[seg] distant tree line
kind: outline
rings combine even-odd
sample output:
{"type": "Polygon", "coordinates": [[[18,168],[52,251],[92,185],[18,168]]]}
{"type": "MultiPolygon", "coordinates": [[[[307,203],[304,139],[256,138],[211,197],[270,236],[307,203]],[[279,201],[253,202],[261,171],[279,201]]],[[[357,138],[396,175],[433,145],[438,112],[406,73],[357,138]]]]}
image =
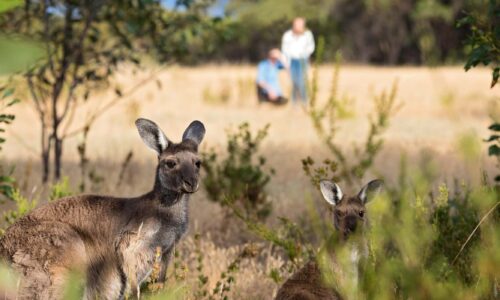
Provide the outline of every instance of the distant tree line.
{"type": "Polygon", "coordinates": [[[463,41],[469,29],[465,27],[457,28],[457,22],[472,11],[486,14],[489,0],[318,0],[257,0],[251,1],[231,0],[226,8],[230,21],[224,21],[228,26],[225,31],[225,41],[211,57],[222,60],[255,62],[265,56],[268,49],[280,45],[282,33],[289,28],[291,19],[296,16],[305,16],[308,20],[308,25],[318,39],[319,35],[325,38],[325,55],[327,60],[332,60],[337,50],[341,51],[344,58],[352,62],[395,65],[400,64],[434,64],[451,63],[464,60],[466,50],[463,41]]]}

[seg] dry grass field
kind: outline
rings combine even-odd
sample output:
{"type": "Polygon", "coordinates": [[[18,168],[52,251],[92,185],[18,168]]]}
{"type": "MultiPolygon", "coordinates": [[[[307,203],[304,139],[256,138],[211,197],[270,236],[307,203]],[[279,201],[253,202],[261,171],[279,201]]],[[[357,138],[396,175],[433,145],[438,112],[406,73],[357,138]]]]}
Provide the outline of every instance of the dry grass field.
{"type": "MultiPolygon", "coordinates": [[[[308,116],[301,107],[290,105],[279,107],[257,104],[254,87],[255,68],[251,66],[216,65],[192,68],[172,66],[158,71],[156,67],[133,74],[128,67],[123,68],[116,79],[125,92],[153,72],[157,72],[156,80],[151,80],[123,99],[94,124],[89,134],[88,154],[91,168],[104,180],[90,187],[90,191],[118,195],[135,195],[145,192],[152,186],[156,155],[143,145],[134,126],[134,120],[140,116],[155,120],[172,140],[179,140],[184,129],[191,120],[198,119],[205,123],[207,131],[202,149],[224,149],[227,130],[245,121],[255,130],[268,124],[272,126],[260,152],[268,159],[266,166],[277,170],[268,188],[274,204],[274,211],[268,222],[273,223],[277,216],[298,217],[305,209],[304,196],[320,197],[303,173],[300,160],[308,155],[319,160],[326,157],[327,152],[321,144],[308,116]],[[116,186],[120,167],[129,150],[134,152],[131,164],[126,171],[123,184],[116,186]]],[[[500,117],[500,88],[488,89],[491,73],[486,69],[478,69],[465,73],[461,67],[389,67],[343,66],[340,71],[339,93],[353,98],[355,116],[341,121],[337,140],[347,152],[356,143],[362,143],[368,129],[368,119],[373,108],[372,98],[384,90],[389,90],[396,79],[398,84],[397,100],[403,105],[391,122],[385,136],[385,144],[369,177],[380,175],[390,182],[397,180],[401,155],[406,155],[411,166],[417,167],[421,164],[431,161],[441,182],[451,182],[456,178],[474,183],[478,181],[481,169],[491,175],[495,173],[495,161],[487,156],[486,145],[481,141],[488,136],[487,126],[491,123],[491,119],[500,117]]],[[[208,202],[202,190],[191,199],[191,230],[181,247],[181,253],[188,270],[193,270],[196,261],[194,249],[202,247],[204,254],[204,271],[212,287],[228,264],[240,253],[244,242],[253,239],[238,222],[225,220],[218,205],[208,202]],[[202,234],[198,247],[193,237],[195,233],[202,234]]],[[[2,159],[9,165],[15,165],[15,175],[24,194],[46,194],[40,184],[39,157],[39,126],[36,115],[28,99],[13,108],[17,118],[8,131],[2,159]]],[[[268,275],[271,268],[279,267],[282,259],[269,248],[259,249],[258,259],[244,259],[231,294],[240,299],[270,299],[278,287],[268,275]]],[[[82,137],[74,136],[64,146],[64,172],[75,189],[79,181],[77,145],[82,137]]],[[[326,65],[319,69],[319,101],[324,101],[328,96],[334,66],[326,65]]],[[[114,97],[113,91],[95,92],[89,102],[103,104],[114,97]]],[[[73,126],[77,127],[91,110],[84,105],[77,113],[73,126]]],[[[282,80],[286,87],[286,73],[282,80]]]]}

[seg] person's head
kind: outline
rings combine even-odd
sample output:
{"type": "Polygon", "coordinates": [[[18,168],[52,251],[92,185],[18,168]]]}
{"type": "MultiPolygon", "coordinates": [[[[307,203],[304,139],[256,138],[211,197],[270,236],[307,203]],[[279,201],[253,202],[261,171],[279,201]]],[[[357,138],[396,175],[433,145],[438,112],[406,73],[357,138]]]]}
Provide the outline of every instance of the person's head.
{"type": "Polygon", "coordinates": [[[303,34],[306,28],[306,23],[305,19],[301,17],[298,17],[294,19],[292,25],[292,31],[296,34],[303,34]]]}
{"type": "Polygon", "coordinates": [[[274,48],[270,50],[269,49],[268,56],[269,60],[270,60],[274,62],[278,61],[281,57],[281,52],[278,48],[274,48]]]}

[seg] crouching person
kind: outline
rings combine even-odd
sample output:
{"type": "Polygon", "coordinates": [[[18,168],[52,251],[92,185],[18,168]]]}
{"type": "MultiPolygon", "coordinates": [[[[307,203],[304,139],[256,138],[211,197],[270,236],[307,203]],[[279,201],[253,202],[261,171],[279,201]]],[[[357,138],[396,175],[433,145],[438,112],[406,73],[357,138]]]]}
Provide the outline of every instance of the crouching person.
{"type": "Polygon", "coordinates": [[[282,58],[282,55],[280,50],[276,48],[269,50],[268,58],[262,61],[258,64],[257,85],[257,92],[259,103],[267,102],[279,105],[287,103],[287,99],[283,95],[279,80],[279,72],[285,68],[282,58]]]}

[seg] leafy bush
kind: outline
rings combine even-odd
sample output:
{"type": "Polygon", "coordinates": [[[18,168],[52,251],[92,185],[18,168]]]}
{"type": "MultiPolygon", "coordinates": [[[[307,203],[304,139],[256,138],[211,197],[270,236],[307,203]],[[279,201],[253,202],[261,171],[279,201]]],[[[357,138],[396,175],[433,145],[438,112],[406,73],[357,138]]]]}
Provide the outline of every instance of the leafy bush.
{"type": "MultiPolygon", "coordinates": [[[[29,198],[22,195],[19,189],[14,189],[11,195],[10,200],[15,204],[15,208],[7,210],[3,213],[3,217],[6,226],[13,224],[16,220],[25,215],[35,208],[39,202],[38,198],[31,197],[29,198]]],[[[73,193],[69,185],[68,178],[64,177],[63,180],[54,184],[50,188],[49,197],[48,202],[53,201],[63,197],[69,196],[73,194],[73,193]]],[[[0,236],[3,232],[3,229],[0,227],[0,236]]]]}
{"type": "MultiPolygon", "coordinates": [[[[0,88],[0,95],[1,93],[0,102],[0,133],[4,133],[6,129],[3,127],[10,124],[15,120],[15,115],[5,112],[6,109],[19,102],[18,98],[10,99],[14,92],[14,89],[9,89],[4,86],[0,88]]],[[[0,166],[0,194],[7,198],[11,198],[14,191],[13,185],[15,181],[11,175],[12,171],[8,171],[3,168],[3,166],[0,166]]],[[[2,144],[6,141],[4,137],[0,135],[0,152],[2,149],[2,144]]]]}
{"type": "MultiPolygon", "coordinates": [[[[341,243],[339,237],[332,224],[319,219],[317,215],[311,215],[310,220],[311,234],[316,236],[316,240],[321,241],[320,245],[312,245],[306,238],[289,236],[285,238],[280,234],[284,227],[270,228],[259,222],[238,214],[247,224],[248,229],[284,252],[289,261],[285,263],[286,267],[274,270],[268,275],[278,280],[286,279],[295,270],[308,260],[305,252],[300,256],[289,249],[312,249],[311,258],[317,260],[327,285],[337,290],[348,299],[445,299],[451,295],[456,299],[495,299],[498,288],[498,271],[500,267],[500,215],[498,195],[493,188],[482,186],[469,192],[459,191],[451,196],[446,185],[442,185],[437,197],[430,196],[429,183],[423,178],[412,178],[411,182],[415,189],[410,191],[398,187],[388,188],[389,192],[370,203],[368,210],[371,225],[364,237],[356,236],[351,237],[351,243],[341,243]],[[369,255],[358,263],[359,273],[358,277],[350,277],[348,270],[353,270],[350,255],[350,245],[365,237],[369,246],[369,255]],[[319,228],[329,228],[325,232],[319,228]]],[[[302,232],[306,229],[288,221],[302,232]]]]}
{"type": "Polygon", "coordinates": [[[257,131],[254,136],[251,131],[248,123],[239,124],[237,131],[229,131],[225,157],[220,158],[214,149],[202,153],[203,162],[202,167],[205,172],[202,183],[208,193],[209,199],[224,206],[228,202],[242,208],[247,215],[256,216],[262,219],[266,218],[270,214],[272,207],[265,189],[271,178],[274,173],[273,168],[267,173],[263,168],[266,162],[263,156],[256,156],[263,139],[267,136],[269,125],[257,131]]]}
{"type": "Polygon", "coordinates": [[[309,111],[309,116],[319,138],[329,151],[333,158],[325,160],[322,166],[315,167],[315,162],[310,156],[302,160],[304,170],[316,186],[321,179],[330,178],[337,181],[344,180],[348,184],[359,183],[368,169],[373,165],[374,160],[382,148],[383,142],[382,135],[389,125],[390,118],[399,110],[400,106],[396,101],[397,83],[394,83],[391,89],[388,93],[384,91],[379,95],[374,97],[374,114],[369,117],[369,131],[363,143],[354,147],[354,157],[348,157],[341,145],[335,139],[342,121],[353,114],[351,106],[352,100],[348,95],[340,96],[338,89],[340,62],[340,55],[337,55],[337,62],[334,69],[332,84],[328,99],[319,103],[318,94],[318,68],[322,61],[322,54],[324,47],[324,41],[321,37],[318,43],[316,60],[311,86],[311,95],[309,111]]]}
{"type": "Polygon", "coordinates": [[[479,65],[492,66],[492,76],[491,87],[494,87],[498,81],[500,76],[500,22],[498,21],[500,17],[500,8],[498,0],[489,0],[487,10],[483,11],[478,10],[473,12],[470,12],[457,23],[458,27],[467,27],[470,31],[465,43],[469,50],[467,60],[465,66],[466,71],[479,65]]]}
{"type": "Polygon", "coordinates": [[[64,177],[63,179],[58,182],[57,182],[52,185],[50,190],[49,201],[54,201],[61,198],[65,197],[70,196],[74,193],[73,192],[69,184],[69,182],[68,177],[64,177]]]}
{"type": "MultiPolygon", "coordinates": [[[[491,66],[492,72],[491,89],[496,85],[500,77],[500,7],[497,0],[489,0],[487,8],[485,12],[479,10],[470,12],[457,23],[458,27],[466,27],[471,31],[464,42],[469,48],[467,60],[464,67],[466,71],[479,65],[491,66]]],[[[490,143],[488,155],[496,157],[500,162],[500,155],[499,138],[500,124],[497,120],[489,128],[493,133],[487,141],[490,143]]],[[[500,182],[500,175],[495,177],[495,181],[500,182]]]]}
{"type": "MultiPolygon", "coordinates": [[[[440,206],[434,207],[428,202],[421,206],[416,205],[426,197],[419,195],[415,198],[404,196],[397,200],[398,204],[388,205],[389,199],[380,199],[372,204],[370,209],[372,228],[368,237],[371,246],[370,256],[360,266],[361,270],[360,287],[353,293],[359,297],[380,299],[395,298],[418,298],[441,299],[453,295],[455,299],[481,299],[494,298],[496,276],[481,268],[480,261],[486,259],[496,269],[500,268],[499,261],[498,234],[492,235],[500,224],[488,215],[486,208],[494,207],[497,195],[487,187],[480,187],[460,204],[458,199],[446,200],[440,206]],[[474,230],[479,221],[477,216],[483,216],[489,219],[481,232],[474,230]],[[496,254],[491,257],[480,256],[482,249],[495,247],[496,254]],[[467,251],[459,251],[463,248],[467,251]]],[[[347,286],[341,284],[341,290],[347,293],[347,286]]]]}
{"type": "Polygon", "coordinates": [[[9,225],[13,224],[17,219],[23,216],[28,213],[35,208],[38,202],[36,199],[29,199],[23,196],[17,188],[12,194],[11,200],[15,203],[15,209],[7,210],[3,215],[5,222],[9,225]]]}
{"type": "MultiPolygon", "coordinates": [[[[496,157],[497,161],[497,167],[500,168],[500,123],[494,123],[488,128],[493,132],[487,141],[488,143],[489,141],[488,153],[491,157],[492,156],[496,157]]],[[[500,175],[495,176],[495,181],[500,184],[500,175]]]]}

